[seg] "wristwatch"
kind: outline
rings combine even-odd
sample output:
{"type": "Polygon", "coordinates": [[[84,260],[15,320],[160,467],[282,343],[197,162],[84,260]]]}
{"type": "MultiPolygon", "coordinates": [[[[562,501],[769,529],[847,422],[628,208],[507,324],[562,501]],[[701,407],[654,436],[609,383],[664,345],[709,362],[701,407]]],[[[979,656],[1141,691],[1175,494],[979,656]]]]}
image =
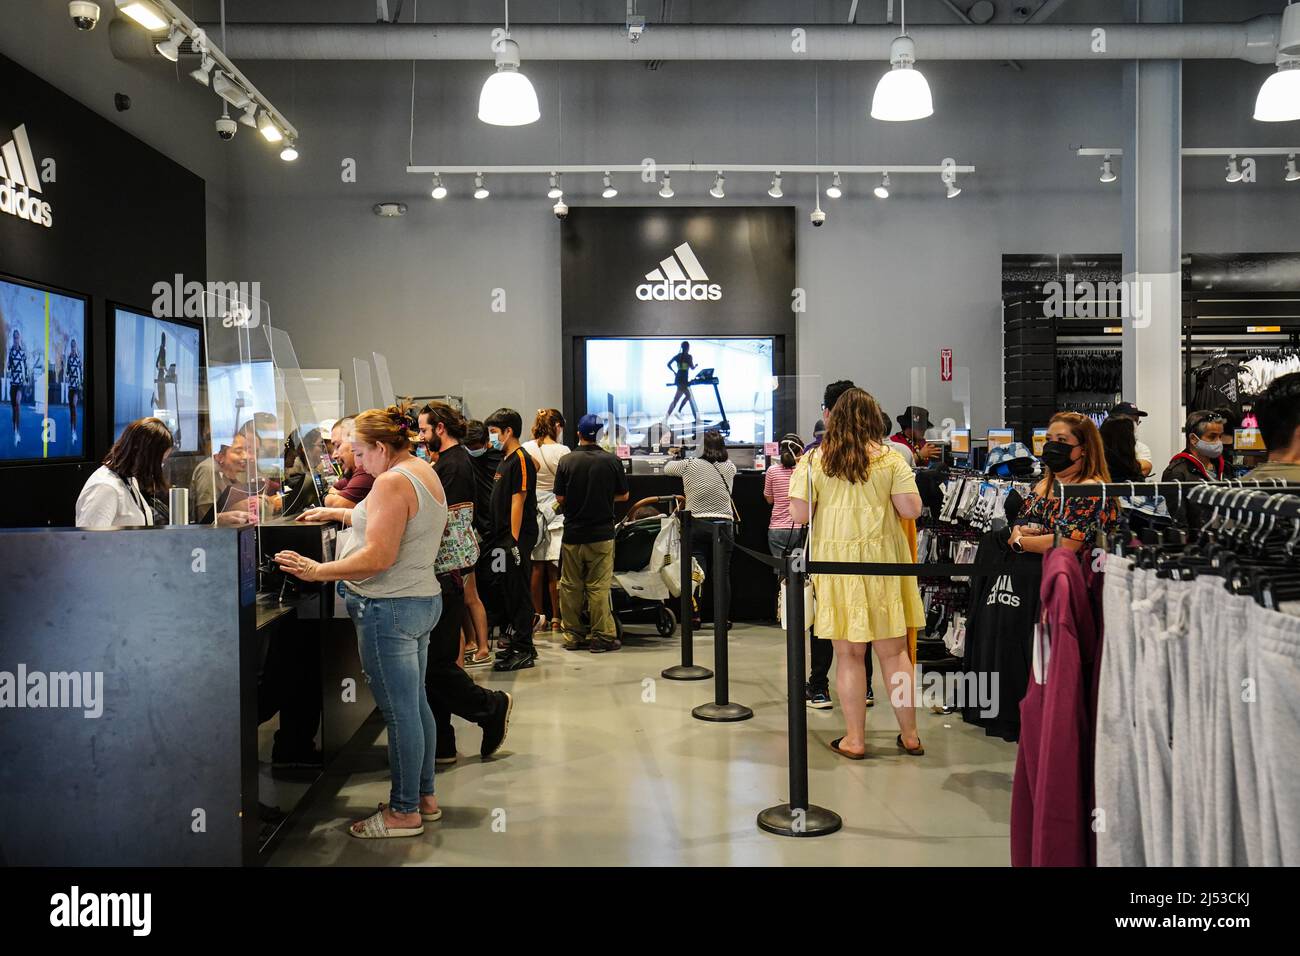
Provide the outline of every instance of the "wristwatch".
{"type": "Polygon", "coordinates": [[[1010,541],[1010,546],[1013,551],[1017,553],[1024,553],[1024,549],[1020,538],[1015,538],[1010,541]]]}

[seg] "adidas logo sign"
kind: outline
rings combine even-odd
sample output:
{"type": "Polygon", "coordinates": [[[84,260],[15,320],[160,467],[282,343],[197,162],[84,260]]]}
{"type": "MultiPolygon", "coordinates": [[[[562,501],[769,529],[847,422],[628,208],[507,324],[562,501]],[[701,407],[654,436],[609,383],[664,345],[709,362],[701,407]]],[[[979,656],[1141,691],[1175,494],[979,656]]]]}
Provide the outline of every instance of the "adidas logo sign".
{"type": "Polygon", "coordinates": [[[0,146],[0,211],[48,228],[52,226],[52,210],[50,204],[33,195],[41,193],[40,178],[24,126],[20,125],[13,130],[12,139],[0,146]]]}
{"type": "Polygon", "coordinates": [[[1010,576],[1006,575],[1000,575],[989,595],[985,605],[991,605],[998,603],[1013,607],[1020,607],[1021,600],[1014,592],[1010,576]]]}
{"type": "Polygon", "coordinates": [[[709,282],[707,275],[688,243],[682,243],[673,250],[674,254],[662,260],[657,268],[646,274],[646,282],[636,287],[636,296],[640,301],[718,301],[722,295],[721,285],[709,282]]]}

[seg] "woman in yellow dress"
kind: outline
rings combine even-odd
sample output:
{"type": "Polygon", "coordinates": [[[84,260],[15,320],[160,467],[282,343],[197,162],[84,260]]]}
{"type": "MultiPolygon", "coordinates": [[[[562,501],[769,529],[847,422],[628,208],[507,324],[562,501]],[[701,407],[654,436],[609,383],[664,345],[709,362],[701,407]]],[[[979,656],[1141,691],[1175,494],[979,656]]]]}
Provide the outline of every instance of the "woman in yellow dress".
{"type": "MultiPolygon", "coordinates": [[[[794,522],[810,524],[810,557],[811,561],[914,563],[901,520],[917,518],[923,510],[913,471],[887,441],[881,410],[873,396],[856,387],[843,394],[831,409],[822,445],[801,458],[790,480],[790,512],[794,522]]],[[[913,702],[914,674],[908,651],[908,627],[924,627],[925,615],[916,578],[894,576],[812,575],[816,604],[814,632],[833,641],[836,659],[836,685],[846,723],[845,735],[831,743],[831,748],[847,758],[862,759],[865,755],[865,657],[872,645],[883,671],[900,730],[896,745],[913,756],[924,754],[917,731],[913,702]]]]}

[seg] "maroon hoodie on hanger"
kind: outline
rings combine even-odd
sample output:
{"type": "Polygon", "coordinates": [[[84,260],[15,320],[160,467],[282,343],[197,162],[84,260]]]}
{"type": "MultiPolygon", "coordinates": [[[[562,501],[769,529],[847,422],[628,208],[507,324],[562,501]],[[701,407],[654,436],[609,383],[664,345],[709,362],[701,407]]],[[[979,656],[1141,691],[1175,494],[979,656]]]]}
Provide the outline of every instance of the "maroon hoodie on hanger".
{"type": "Polygon", "coordinates": [[[1021,727],[1011,802],[1011,854],[1013,866],[1095,866],[1095,839],[1091,826],[1096,695],[1096,661],[1101,651],[1093,607],[1082,563],[1093,561],[1088,548],[1081,554],[1061,547],[1045,555],[1041,588],[1042,616],[1035,643],[1029,688],[1020,705],[1021,727]]]}

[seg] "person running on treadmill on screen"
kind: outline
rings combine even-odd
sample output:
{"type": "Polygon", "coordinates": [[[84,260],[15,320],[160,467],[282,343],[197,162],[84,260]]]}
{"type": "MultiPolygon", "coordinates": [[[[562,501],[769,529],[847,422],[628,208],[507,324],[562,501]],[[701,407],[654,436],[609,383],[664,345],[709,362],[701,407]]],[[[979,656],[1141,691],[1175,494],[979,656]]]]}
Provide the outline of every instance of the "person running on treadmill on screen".
{"type": "Polygon", "coordinates": [[[689,341],[681,341],[680,352],[666,363],[669,369],[674,371],[676,391],[665,416],[665,423],[674,413],[675,409],[684,409],[688,402],[692,410],[693,419],[698,426],[700,420],[698,408],[689,386],[690,370],[696,367],[689,350],[689,341]]]}

